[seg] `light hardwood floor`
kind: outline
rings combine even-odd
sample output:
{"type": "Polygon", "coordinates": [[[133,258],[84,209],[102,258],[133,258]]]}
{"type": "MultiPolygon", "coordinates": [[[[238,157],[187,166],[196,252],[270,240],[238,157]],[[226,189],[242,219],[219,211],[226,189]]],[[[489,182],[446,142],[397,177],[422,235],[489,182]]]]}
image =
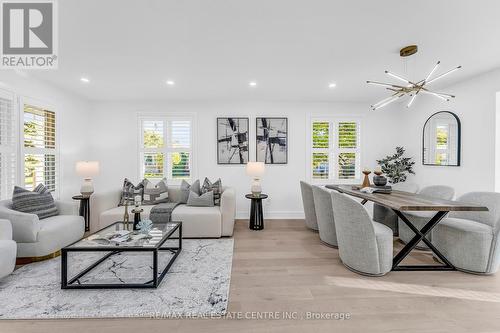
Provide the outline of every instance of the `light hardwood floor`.
{"type": "MultiPolygon", "coordinates": [[[[284,312],[288,311],[295,316],[305,316],[307,312],[328,313],[349,313],[351,318],[347,320],[253,320],[219,319],[197,320],[162,320],[140,319],[14,321],[0,321],[0,332],[72,332],[236,332],[360,332],[500,332],[500,274],[493,276],[480,276],[456,272],[392,272],[383,277],[371,278],[357,275],[344,268],[338,257],[338,250],[325,246],[319,241],[318,234],[307,230],[301,220],[267,220],[264,231],[252,231],[247,228],[247,221],[238,221],[235,230],[235,244],[228,311],[250,313],[255,311],[284,312]]],[[[413,263],[434,263],[429,255],[419,252],[410,258],[413,263]]]]}

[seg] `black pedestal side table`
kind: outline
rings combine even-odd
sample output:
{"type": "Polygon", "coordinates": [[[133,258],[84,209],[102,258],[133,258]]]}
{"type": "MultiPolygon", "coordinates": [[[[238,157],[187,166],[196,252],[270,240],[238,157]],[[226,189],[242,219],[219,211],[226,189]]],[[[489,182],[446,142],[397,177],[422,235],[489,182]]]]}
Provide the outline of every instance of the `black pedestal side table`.
{"type": "Polygon", "coordinates": [[[79,215],[83,217],[84,217],[85,223],[85,230],[87,233],[90,229],[90,196],[76,195],[72,197],[72,199],[81,201],[80,202],[79,209],[79,215]]]}
{"type": "Polygon", "coordinates": [[[249,228],[253,230],[260,230],[264,229],[264,220],[263,215],[262,200],[268,198],[268,195],[264,194],[260,194],[258,197],[252,194],[248,194],[244,197],[251,200],[250,217],[249,228]]]}

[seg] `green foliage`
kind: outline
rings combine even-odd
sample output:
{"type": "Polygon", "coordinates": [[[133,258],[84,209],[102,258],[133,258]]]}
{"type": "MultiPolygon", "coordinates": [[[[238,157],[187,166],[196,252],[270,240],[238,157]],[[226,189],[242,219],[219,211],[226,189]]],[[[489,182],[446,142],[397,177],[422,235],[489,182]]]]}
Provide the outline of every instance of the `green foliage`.
{"type": "Polygon", "coordinates": [[[403,147],[396,147],[396,153],[392,155],[387,156],[383,159],[376,161],[381,167],[383,173],[388,177],[389,181],[393,184],[406,181],[408,174],[416,174],[413,170],[413,166],[415,163],[411,157],[403,157],[405,150],[403,147]]]}
{"type": "Polygon", "coordinates": [[[312,133],[313,139],[313,148],[328,148],[329,146],[329,122],[314,122],[313,125],[312,133]]]}

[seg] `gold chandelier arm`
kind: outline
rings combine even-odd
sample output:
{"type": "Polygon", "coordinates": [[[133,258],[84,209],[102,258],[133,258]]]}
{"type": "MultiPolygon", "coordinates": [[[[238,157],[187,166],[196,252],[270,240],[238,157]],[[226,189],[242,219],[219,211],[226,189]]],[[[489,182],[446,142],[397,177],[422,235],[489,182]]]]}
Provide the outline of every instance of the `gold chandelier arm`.
{"type": "Polygon", "coordinates": [[[401,97],[405,95],[404,93],[396,93],[394,94],[388,98],[385,99],[371,106],[372,110],[376,110],[385,106],[397,100],[401,97]]]}
{"type": "Polygon", "coordinates": [[[386,70],[385,73],[390,76],[402,81],[409,84],[410,85],[414,86],[418,86],[417,84],[399,75],[386,70]]]}
{"type": "Polygon", "coordinates": [[[434,67],[428,75],[424,81],[425,82],[427,82],[437,69],[439,67],[440,63],[440,61],[438,61],[434,67]]]}
{"type": "Polygon", "coordinates": [[[439,92],[435,92],[428,89],[424,87],[423,86],[421,90],[425,93],[434,94],[435,94],[448,98],[454,98],[457,96],[453,95],[439,92]]]}
{"type": "Polygon", "coordinates": [[[453,72],[462,68],[462,66],[458,66],[442,74],[427,82],[427,84],[429,84],[450,74],[453,72]]]}
{"type": "Polygon", "coordinates": [[[386,87],[402,89],[408,88],[403,86],[397,85],[386,83],[379,82],[375,81],[365,81],[369,84],[382,86],[386,87]]]}

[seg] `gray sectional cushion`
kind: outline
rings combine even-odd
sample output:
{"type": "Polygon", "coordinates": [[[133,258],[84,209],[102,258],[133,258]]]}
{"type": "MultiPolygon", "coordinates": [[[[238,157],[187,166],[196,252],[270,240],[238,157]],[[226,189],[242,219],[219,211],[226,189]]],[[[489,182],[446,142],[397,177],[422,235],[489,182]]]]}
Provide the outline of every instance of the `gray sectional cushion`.
{"type": "Polygon", "coordinates": [[[144,186],[145,185],[141,182],[136,187],[129,179],[125,178],[123,183],[121,196],[119,204],[119,206],[125,205],[125,203],[128,199],[129,206],[134,204],[134,199],[137,195],[141,196],[141,201],[143,200],[144,186]]]}
{"type": "Polygon", "coordinates": [[[191,191],[190,190],[189,195],[187,202],[187,206],[204,207],[213,207],[214,205],[214,192],[212,191],[207,192],[200,195],[194,192],[195,191],[191,191]]]}
{"type": "Polygon", "coordinates": [[[159,182],[155,185],[145,178],[142,183],[144,187],[143,190],[143,198],[142,205],[154,205],[162,203],[165,203],[169,201],[168,194],[168,187],[166,177],[159,182]]]}
{"type": "Polygon", "coordinates": [[[199,195],[201,194],[200,189],[200,182],[201,181],[197,180],[191,185],[183,179],[180,187],[181,195],[179,199],[180,204],[181,203],[187,203],[190,193],[190,191],[192,191],[199,195]]]}
{"type": "Polygon", "coordinates": [[[12,208],[17,211],[26,213],[35,214],[41,219],[58,215],[58,211],[51,193],[43,186],[37,186],[33,192],[17,186],[14,189],[12,199],[12,208]]]}
{"type": "Polygon", "coordinates": [[[214,201],[214,205],[216,206],[220,206],[220,200],[222,192],[222,185],[220,177],[217,181],[216,180],[213,184],[208,178],[205,178],[203,185],[201,188],[201,192],[202,194],[211,191],[213,192],[214,201]]]}

